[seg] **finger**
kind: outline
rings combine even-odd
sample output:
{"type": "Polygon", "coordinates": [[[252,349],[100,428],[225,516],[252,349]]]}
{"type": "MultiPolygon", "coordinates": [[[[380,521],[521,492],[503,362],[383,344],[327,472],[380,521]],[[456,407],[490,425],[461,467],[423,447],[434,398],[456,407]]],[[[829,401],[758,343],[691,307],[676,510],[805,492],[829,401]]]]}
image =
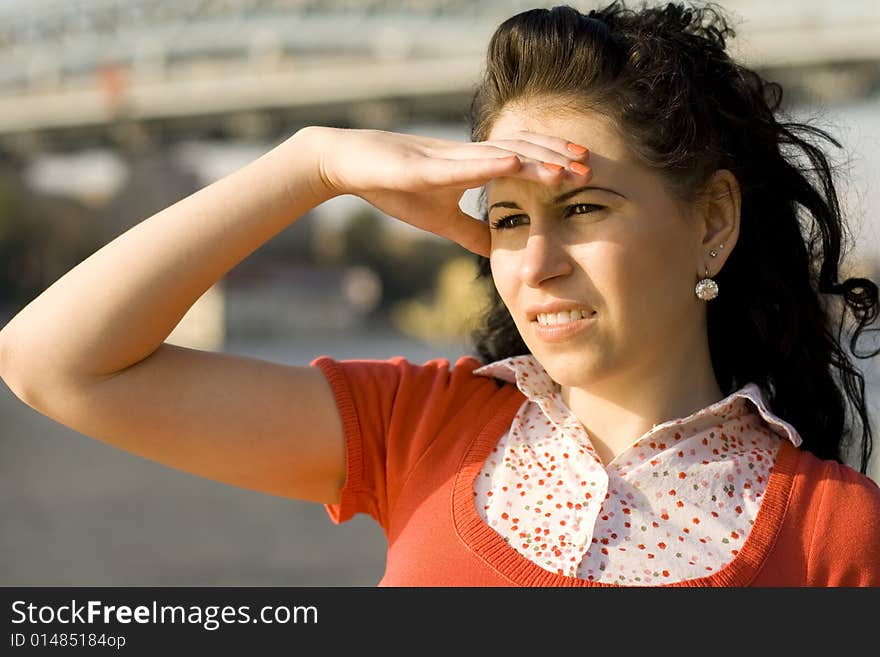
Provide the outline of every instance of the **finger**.
{"type": "Polygon", "coordinates": [[[546,162],[567,168],[571,162],[583,159],[584,154],[577,154],[565,148],[566,141],[549,138],[547,142],[555,146],[561,145],[562,151],[525,139],[510,138],[484,142],[474,143],[430,154],[449,159],[471,159],[477,156],[490,157],[501,157],[512,154],[517,154],[523,159],[546,162]]]}
{"type": "Polygon", "coordinates": [[[431,158],[425,164],[424,180],[427,184],[433,186],[468,188],[473,188],[481,186],[493,178],[514,175],[523,164],[517,154],[498,158],[461,159],[431,158]]]}
{"type": "Polygon", "coordinates": [[[578,162],[571,162],[567,168],[562,166],[544,162],[537,162],[530,160],[525,160],[518,171],[509,175],[516,178],[528,180],[550,185],[557,185],[566,180],[583,183],[592,178],[592,168],[588,165],[578,162]]]}
{"type": "Polygon", "coordinates": [[[543,144],[527,139],[506,139],[496,140],[490,143],[509,150],[527,158],[537,161],[546,162],[568,168],[571,162],[578,161],[583,162],[588,155],[589,151],[575,153],[567,148],[568,141],[549,137],[538,136],[548,143],[543,144]]]}
{"type": "Polygon", "coordinates": [[[520,139],[531,141],[567,156],[567,157],[583,161],[589,158],[590,154],[590,149],[584,145],[572,142],[566,139],[546,134],[528,131],[519,131],[516,135],[521,135],[520,139]]]}

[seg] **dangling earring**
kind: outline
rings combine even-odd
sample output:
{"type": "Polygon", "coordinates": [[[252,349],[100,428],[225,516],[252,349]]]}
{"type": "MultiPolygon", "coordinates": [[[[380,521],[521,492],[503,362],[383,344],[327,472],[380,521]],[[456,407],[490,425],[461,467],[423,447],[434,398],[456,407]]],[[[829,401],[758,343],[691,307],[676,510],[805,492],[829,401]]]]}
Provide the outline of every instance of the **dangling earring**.
{"type": "MultiPolygon", "coordinates": [[[[698,298],[704,301],[712,300],[718,296],[719,289],[717,284],[713,279],[709,277],[708,268],[707,266],[705,269],[705,277],[696,284],[695,293],[698,298]]],[[[710,257],[716,257],[718,254],[714,249],[710,251],[710,257]]],[[[719,244],[720,249],[724,248],[723,244],[719,244]]]]}

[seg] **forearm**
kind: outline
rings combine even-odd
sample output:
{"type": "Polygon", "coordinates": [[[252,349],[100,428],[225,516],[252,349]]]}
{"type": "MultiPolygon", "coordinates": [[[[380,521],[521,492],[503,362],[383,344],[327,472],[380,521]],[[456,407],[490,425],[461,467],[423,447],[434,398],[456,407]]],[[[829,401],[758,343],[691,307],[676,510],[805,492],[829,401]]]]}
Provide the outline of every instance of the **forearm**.
{"type": "Polygon", "coordinates": [[[60,278],[23,309],[0,331],[3,359],[1,375],[11,387],[15,384],[25,387],[108,376],[147,357],[158,348],[197,299],[234,266],[291,223],[330,196],[315,175],[314,142],[302,130],[282,144],[242,168],[149,217],[109,243],[60,278]]]}

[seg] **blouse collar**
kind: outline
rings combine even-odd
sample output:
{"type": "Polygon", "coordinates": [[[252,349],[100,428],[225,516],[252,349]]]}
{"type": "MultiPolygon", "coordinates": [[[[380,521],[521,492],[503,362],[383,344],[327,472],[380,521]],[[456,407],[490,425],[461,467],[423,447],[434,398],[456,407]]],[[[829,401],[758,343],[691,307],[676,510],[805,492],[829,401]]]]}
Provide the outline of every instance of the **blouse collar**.
{"type": "MultiPolygon", "coordinates": [[[[677,418],[655,425],[649,433],[653,434],[671,426],[699,430],[709,427],[720,420],[743,416],[751,411],[749,402],[776,434],[791,441],[796,446],[800,446],[802,439],[795,428],[772,412],[761,388],[753,382],[749,382],[723,399],[699,410],[684,418],[677,418]]],[[[557,424],[563,424],[568,420],[559,387],[533,355],[527,354],[502,359],[475,369],[473,373],[480,376],[494,377],[513,384],[531,401],[539,405],[550,420],[557,424]]]]}

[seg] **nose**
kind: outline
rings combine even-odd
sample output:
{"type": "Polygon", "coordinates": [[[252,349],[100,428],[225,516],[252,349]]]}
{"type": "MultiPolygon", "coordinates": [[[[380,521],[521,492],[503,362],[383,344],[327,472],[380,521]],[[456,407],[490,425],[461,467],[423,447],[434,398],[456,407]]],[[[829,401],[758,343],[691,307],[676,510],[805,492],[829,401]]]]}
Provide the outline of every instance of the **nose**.
{"type": "Polygon", "coordinates": [[[520,272],[523,282],[532,287],[538,287],[545,281],[554,277],[566,275],[572,271],[572,267],[569,255],[558,237],[553,235],[553,231],[543,230],[530,233],[522,254],[521,268],[520,272]]]}

